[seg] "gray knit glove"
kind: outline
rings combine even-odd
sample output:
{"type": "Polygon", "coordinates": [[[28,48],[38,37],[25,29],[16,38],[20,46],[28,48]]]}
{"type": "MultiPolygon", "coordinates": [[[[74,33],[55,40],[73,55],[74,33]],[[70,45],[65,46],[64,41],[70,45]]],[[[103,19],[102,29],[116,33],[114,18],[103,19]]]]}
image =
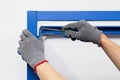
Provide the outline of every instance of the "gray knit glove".
{"type": "Polygon", "coordinates": [[[66,36],[71,38],[73,40],[78,39],[76,40],[80,40],[86,42],[92,42],[96,44],[100,45],[101,34],[101,30],[100,32],[96,27],[94,27],[90,24],[83,20],[80,21],[76,23],[71,23],[65,26],[65,28],[77,29],[79,31],[67,30],[66,30],[65,34],[66,36]]]}
{"type": "Polygon", "coordinates": [[[19,46],[18,50],[19,54],[21,54],[23,59],[34,69],[36,68],[36,66],[44,62],[47,62],[47,60],[45,60],[44,53],[44,47],[43,40],[41,39],[39,40],[35,37],[27,30],[23,30],[23,35],[22,33],[20,37],[21,39],[19,42],[19,46]]]}

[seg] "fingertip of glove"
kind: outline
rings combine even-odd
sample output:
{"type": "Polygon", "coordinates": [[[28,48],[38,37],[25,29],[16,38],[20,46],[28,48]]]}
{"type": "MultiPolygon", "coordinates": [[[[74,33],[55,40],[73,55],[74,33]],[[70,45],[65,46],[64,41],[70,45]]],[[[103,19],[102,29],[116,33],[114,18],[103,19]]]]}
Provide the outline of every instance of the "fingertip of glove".
{"type": "Polygon", "coordinates": [[[33,36],[31,32],[29,30],[25,29],[21,32],[27,37],[33,36]]]}
{"type": "Polygon", "coordinates": [[[22,55],[22,59],[26,62],[24,58],[23,57],[22,55]]]}
{"type": "Polygon", "coordinates": [[[18,47],[17,53],[20,55],[21,55],[20,50],[18,47]]]}
{"type": "Polygon", "coordinates": [[[29,31],[26,29],[25,29],[21,32],[25,34],[25,33],[29,31]]]}
{"type": "Polygon", "coordinates": [[[21,34],[20,37],[21,41],[22,41],[26,39],[25,35],[21,34]]]}
{"type": "Polygon", "coordinates": [[[70,23],[66,25],[65,24],[64,28],[74,28],[76,23],[70,23]]]}
{"type": "Polygon", "coordinates": [[[75,38],[71,38],[72,41],[75,41],[77,39],[75,38]]]}

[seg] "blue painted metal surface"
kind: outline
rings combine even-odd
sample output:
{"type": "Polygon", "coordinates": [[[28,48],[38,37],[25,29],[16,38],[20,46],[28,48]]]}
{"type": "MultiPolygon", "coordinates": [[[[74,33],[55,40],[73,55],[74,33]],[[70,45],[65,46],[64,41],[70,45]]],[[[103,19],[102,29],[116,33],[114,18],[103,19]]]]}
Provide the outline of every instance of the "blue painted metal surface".
{"type": "Polygon", "coordinates": [[[58,35],[62,37],[65,37],[64,34],[63,30],[62,32],[63,27],[61,26],[41,26],[39,30],[39,35],[37,36],[46,35],[57,35],[58,37],[58,35]]]}
{"type": "MultiPolygon", "coordinates": [[[[37,21],[75,21],[84,20],[82,19],[89,21],[120,21],[120,11],[28,11],[27,14],[27,29],[31,31],[33,35],[37,37],[37,21]]],[[[98,29],[103,30],[104,33],[107,34],[120,34],[120,27],[118,26],[104,27],[106,26],[102,27],[99,27],[98,25],[98,29]]],[[[34,73],[33,69],[28,65],[27,66],[27,80],[39,80],[38,76],[34,73]]]]}
{"type": "MultiPolygon", "coordinates": [[[[37,20],[38,22],[37,12],[35,11],[30,11],[32,12],[27,12],[27,28],[33,35],[37,37],[37,20]]],[[[27,64],[27,80],[39,80],[38,76],[34,73],[33,69],[27,64]]]]}
{"type": "Polygon", "coordinates": [[[92,21],[119,21],[120,19],[120,11],[38,11],[38,20],[41,21],[77,21],[83,19],[83,20],[92,21]]]}

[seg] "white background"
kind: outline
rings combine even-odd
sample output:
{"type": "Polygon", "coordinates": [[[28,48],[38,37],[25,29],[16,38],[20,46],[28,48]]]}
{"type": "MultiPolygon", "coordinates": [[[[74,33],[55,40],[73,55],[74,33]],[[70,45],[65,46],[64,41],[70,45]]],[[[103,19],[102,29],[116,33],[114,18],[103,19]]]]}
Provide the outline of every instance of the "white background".
{"type": "MultiPolygon", "coordinates": [[[[62,10],[66,11],[67,10],[75,10],[73,11],[80,10],[120,10],[120,1],[118,0],[0,0],[0,50],[0,55],[1,53],[0,60],[0,80],[26,80],[26,65],[25,63],[17,53],[17,51],[19,36],[20,35],[22,30],[26,28],[27,24],[27,16],[26,12],[29,10],[52,10],[57,11],[62,10]]],[[[91,43],[85,43],[78,41],[73,42],[69,39],[50,39],[46,41],[45,40],[46,52],[46,58],[48,58],[49,59],[51,64],[70,80],[120,80],[120,76],[119,72],[102,50],[102,49],[91,43]]],[[[111,39],[114,41],[119,44],[120,44],[120,43],[119,39],[111,39]]]]}

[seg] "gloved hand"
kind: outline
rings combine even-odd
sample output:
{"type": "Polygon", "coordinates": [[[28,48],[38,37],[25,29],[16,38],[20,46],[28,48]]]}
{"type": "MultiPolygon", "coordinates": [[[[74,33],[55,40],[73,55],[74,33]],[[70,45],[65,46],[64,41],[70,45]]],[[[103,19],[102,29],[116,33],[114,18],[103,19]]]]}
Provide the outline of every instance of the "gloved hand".
{"type": "Polygon", "coordinates": [[[66,37],[69,37],[73,40],[78,39],[76,40],[80,40],[86,42],[92,42],[96,44],[100,45],[101,34],[101,30],[100,32],[96,27],[94,27],[90,24],[83,20],[80,21],[75,23],[71,23],[65,26],[65,28],[77,29],[79,31],[66,30],[65,33],[66,37]]]}
{"type": "Polygon", "coordinates": [[[19,54],[21,54],[23,59],[36,71],[36,67],[41,64],[45,62],[47,62],[49,61],[45,60],[44,53],[44,46],[43,41],[41,38],[40,41],[35,37],[31,34],[33,33],[31,33],[27,30],[23,30],[23,34],[21,34],[20,38],[22,39],[19,41],[19,45],[20,45],[18,49],[19,54]]]}

